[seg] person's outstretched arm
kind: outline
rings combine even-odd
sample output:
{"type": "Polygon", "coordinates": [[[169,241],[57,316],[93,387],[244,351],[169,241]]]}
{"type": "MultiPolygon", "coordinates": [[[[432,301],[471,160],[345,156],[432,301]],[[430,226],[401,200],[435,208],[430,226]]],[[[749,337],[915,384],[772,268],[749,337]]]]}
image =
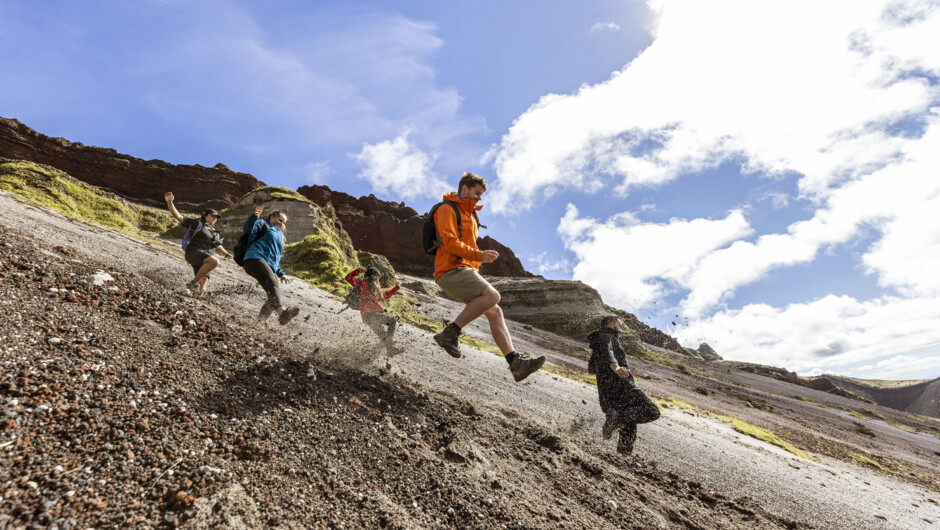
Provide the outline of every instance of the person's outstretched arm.
{"type": "Polygon", "coordinates": [[[400,285],[396,285],[396,286],[389,290],[384,293],[384,298],[387,299],[389,298],[398,292],[400,288],[400,285]]]}
{"type": "Polygon", "coordinates": [[[176,208],[173,201],[175,200],[174,194],[171,192],[167,192],[164,196],[170,213],[173,218],[183,225],[184,221],[184,218],[176,208]]]}
{"type": "Polygon", "coordinates": [[[243,232],[249,233],[250,237],[254,237],[254,233],[256,230],[260,230],[261,224],[257,222],[260,218],[260,216],[264,208],[264,205],[258,205],[255,209],[253,213],[247,218],[243,226],[243,232]]]}
{"type": "Polygon", "coordinates": [[[349,282],[354,288],[357,284],[357,280],[356,278],[364,269],[360,267],[352,271],[345,276],[345,281],[349,282]]]}
{"type": "Polygon", "coordinates": [[[231,259],[233,258],[233,255],[228,252],[222,245],[220,245],[216,247],[216,249],[223,257],[231,259]]]}

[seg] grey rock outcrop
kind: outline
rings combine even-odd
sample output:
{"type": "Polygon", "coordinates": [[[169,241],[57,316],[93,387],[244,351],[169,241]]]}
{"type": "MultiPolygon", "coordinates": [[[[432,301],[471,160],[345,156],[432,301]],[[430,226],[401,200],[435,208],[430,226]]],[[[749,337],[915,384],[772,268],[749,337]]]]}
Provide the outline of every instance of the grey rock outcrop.
{"type": "Polygon", "coordinates": [[[706,343],[702,342],[698,349],[686,348],[687,352],[692,355],[706,361],[719,361],[723,359],[715,350],[706,343]]]}
{"type": "Polygon", "coordinates": [[[241,236],[244,222],[253,212],[255,207],[262,203],[265,207],[261,217],[266,217],[274,211],[280,211],[287,215],[288,220],[285,232],[285,244],[295,243],[310,235],[320,235],[327,231],[334,237],[345,240],[346,246],[352,250],[352,243],[342,226],[331,211],[306,199],[292,190],[271,186],[267,186],[251,191],[222,212],[222,218],[219,222],[220,232],[225,239],[225,247],[232,248],[241,236]]]}
{"type": "Polygon", "coordinates": [[[672,337],[639,321],[635,315],[605,305],[599,293],[591,287],[579,281],[548,280],[540,277],[530,278],[491,278],[490,282],[501,294],[500,306],[507,318],[578,340],[585,340],[588,334],[598,328],[603,317],[610,315],[618,315],[625,325],[634,331],[643,342],[681,353],[687,354],[686,350],[672,337]]]}

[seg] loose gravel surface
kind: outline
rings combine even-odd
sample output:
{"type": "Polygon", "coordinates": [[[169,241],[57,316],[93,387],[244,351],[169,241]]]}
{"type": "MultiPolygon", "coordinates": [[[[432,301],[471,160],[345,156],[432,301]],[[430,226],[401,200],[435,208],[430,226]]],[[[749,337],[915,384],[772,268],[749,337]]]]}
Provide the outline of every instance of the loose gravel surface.
{"type": "Polygon", "coordinates": [[[511,382],[502,359],[478,351],[457,362],[433,349],[426,333],[405,326],[398,336],[403,355],[384,360],[359,322],[333,314],[340,305],[307,286],[288,286],[289,300],[304,300],[302,316],[286,327],[253,321],[261,292],[228,263],[212,276],[208,298],[197,301],[180,292],[189,269],[179,256],[160,247],[62,218],[0,196],[5,211],[16,213],[0,223],[0,527],[110,528],[114,527],[273,528],[673,528],[932,527],[938,512],[904,485],[858,473],[872,488],[846,506],[864,505],[875,494],[888,506],[917,500],[911,514],[894,509],[876,514],[837,514],[826,501],[802,511],[791,506],[810,496],[819,474],[836,473],[811,462],[792,467],[792,456],[728,434],[712,421],[667,410],[663,419],[641,430],[637,456],[626,458],[595,442],[598,414],[591,389],[539,373],[520,386],[511,382]],[[761,471],[763,478],[740,476],[756,489],[747,495],[727,485],[743,467],[761,471]],[[778,483],[780,467],[815,480],[790,486],[778,483]],[[780,504],[755,499],[771,497],[780,486],[780,504]],[[718,481],[695,471],[700,468],[722,476],[718,481]]]}

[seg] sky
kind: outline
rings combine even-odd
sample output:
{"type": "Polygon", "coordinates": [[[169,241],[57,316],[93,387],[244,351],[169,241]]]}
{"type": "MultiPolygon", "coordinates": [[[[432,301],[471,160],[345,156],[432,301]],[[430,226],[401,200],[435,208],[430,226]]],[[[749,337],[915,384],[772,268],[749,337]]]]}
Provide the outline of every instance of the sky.
{"type": "Polygon", "coordinates": [[[551,279],[576,279],[596,288],[608,304],[628,311],[693,348],[705,341],[726,359],[780,366],[804,375],[827,373],[874,379],[926,379],[940,376],[940,163],[940,1],[716,1],[686,0],[546,2],[542,1],[419,2],[160,0],[82,2],[6,0],[0,4],[0,117],[15,118],[44,134],[176,164],[224,165],[278,186],[325,184],[338,191],[404,203],[424,213],[469,170],[488,179],[481,218],[488,234],[512,248],[528,270],[551,279]]]}

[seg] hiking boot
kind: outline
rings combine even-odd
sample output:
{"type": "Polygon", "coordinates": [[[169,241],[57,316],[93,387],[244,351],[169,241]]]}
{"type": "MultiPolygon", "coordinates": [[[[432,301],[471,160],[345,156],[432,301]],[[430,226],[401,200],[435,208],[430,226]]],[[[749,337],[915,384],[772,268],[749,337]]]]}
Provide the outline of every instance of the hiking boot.
{"type": "Polygon", "coordinates": [[[634,447],[637,437],[637,428],[636,424],[626,423],[621,430],[618,442],[617,452],[624,455],[630,455],[633,453],[634,447]]]}
{"type": "Polygon", "coordinates": [[[195,294],[199,292],[200,288],[199,284],[194,280],[190,281],[185,285],[185,289],[187,289],[191,294],[195,294]]]}
{"type": "Polygon", "coordinates": [[[629,444],[619,443],[616,449],[617,453],[627,456],[632,455],[634,449],[633,444],[629,444]]]}
{"type": "Polygon", "coordinates": [[[604,439],[610,439],[619,426],[619,413],[614,409],[609,409],[606,413],[606,420],[602,428],[602,434],[604,439]]]}
{"type": "Polygon", "coordinates": [[[447,325],[442,332],[434,336],[434,340],[443,348],[447,351],[448,354],[455,358],[461,358],[461,353],[459,349],[459,338],[460,332],[456,329],[455,325],[452,323],[447,325]]]}
{"type": "Polygon", "coordinates": [[[273,305],[269,302],[265,302],[260,311],[258,316],[259,320],[263,322],[267,320],[275,309],[273,305]]]}
{"type": "Polygon", "coordinates": [[[516,382],[522,381],[531,374],[541,368],[546,359],[545,359],[544,355],[534,359],[522,353],[516,353],[515,357],[509,365],[510,370],[516,382]]]}
{"type": "Polygon", "coordinates": [[[285,309],[281,314],[279,318],[279,325],[285,325],[291,320],[299,314],[300,309],[296,307],[289,309],[285,309]]]}

